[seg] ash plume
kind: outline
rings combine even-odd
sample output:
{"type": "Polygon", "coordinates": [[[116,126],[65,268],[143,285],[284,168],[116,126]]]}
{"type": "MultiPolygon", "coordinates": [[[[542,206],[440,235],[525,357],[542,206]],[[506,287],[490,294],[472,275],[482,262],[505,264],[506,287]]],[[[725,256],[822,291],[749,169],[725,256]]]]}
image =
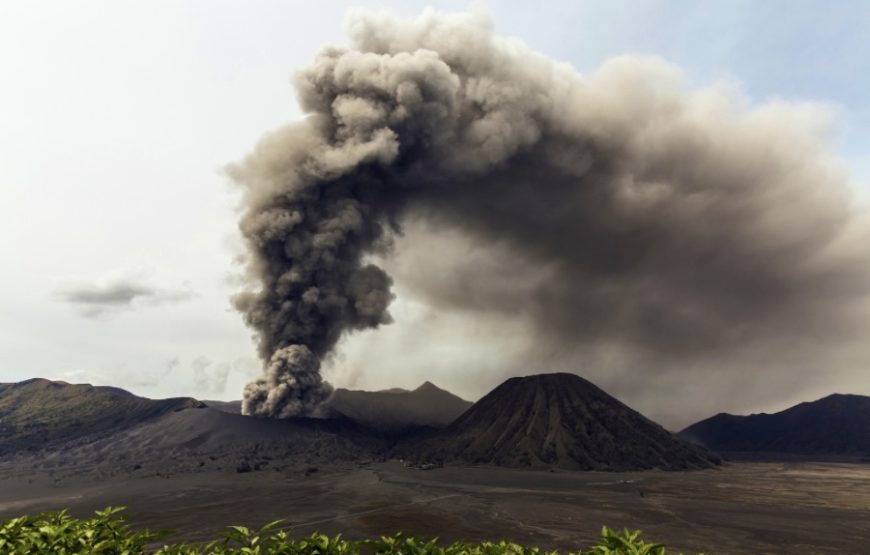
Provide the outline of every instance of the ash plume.
{"type": "Polygon", "coordinates": [[[427,13],[410,22],[381,14],[355,13],[349,20],[350,46],[325,48],[294,80],[305,119],[267,135],[245,160],[229,168],[232,177],[246,188],[240,228],[248,246],[247,287],[233,301],[257,335],[267,374],[245,388],[244,413],[280,417],[311,413],[332,391],[318,370],[344,334],[389,323],[392,277],[373,261],[404,255],[390,250],[405,227],[423,222],[431,232],[449,231],[491,248],[491,254],[456,264],[450,270],[420,242],[397,242],[422,262],[401,276],[433,303],[533,321],[532,343],[569,344],[588,353],[618,350],[633,362],[680,364],[773,343],[780,347],[850,334],[857,312],[866,309],[870,273],[861,246],[868,237],[865,217],[853,208],[846,177],[823,138],[829,115],[818,106],[774,102],[754,109],[725,85],[689,92],[676,68],[654,58],[618,57],[586,77],[515,42],[495,35],[484,15],[427,13]]]}
{"type": "Polygon", "coordinates": [[[319,404],[327,399],[332,393],[332,387],[322,380],[320,373],[320,360],[309,348],[303,345],[294,344],[278,349],[270,358],[265,369],[265,375],[245,387],[241,413],[249,415],[283,418],[314,413],[319,404]]]}

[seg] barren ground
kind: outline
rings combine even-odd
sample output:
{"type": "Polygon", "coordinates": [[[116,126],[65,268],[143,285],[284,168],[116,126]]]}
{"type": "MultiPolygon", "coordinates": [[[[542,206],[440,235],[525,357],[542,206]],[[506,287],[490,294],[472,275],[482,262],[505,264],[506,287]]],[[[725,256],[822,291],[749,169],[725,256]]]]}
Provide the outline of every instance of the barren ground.
{"type": "Polygon", "coordinates": [[[570,549],[593,542],[602,525],[642,529],[647,538],[687,552],[715,549],[718,554],[870,553],[870,464],[805,463],[732,463],[718,469],[692,472],[642,472],[622,473],[521,471],[508,469],[451,467],[425,471],[406,469],[398,461],[361,466],[350,465],[322,466],[306,475],[307,467],[246,473],[208,471],[199,473],[141,477],[76,478],[73,472],[29,473],[27,469],[0,465],[0,519],[67,507],[78,517],[108,505],[124,505],[135,526],[178,531],[168,542],[214,538],[228,524],[259,525],[280,517],[298,535],[319,531],[355,538],[403,531],[425,537],[437,536],[444,540],[510,539],[549,548],[570,549]]]}

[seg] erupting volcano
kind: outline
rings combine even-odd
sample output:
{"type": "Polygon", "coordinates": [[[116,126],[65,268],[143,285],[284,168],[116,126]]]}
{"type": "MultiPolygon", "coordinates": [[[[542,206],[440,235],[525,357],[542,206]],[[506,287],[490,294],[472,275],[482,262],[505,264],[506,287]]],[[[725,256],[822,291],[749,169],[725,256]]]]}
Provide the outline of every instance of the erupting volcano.
{"type": "MultiPolygon", "coordinates": [[[[244,389],[244,413],[278,417],[312,414],[332,391],[319,372],[345,334],[389,324],[392,278],[374,258],[388,256],[409,221],[419,221],[504,250],[497,278],[483,273],[493,266],[467,261],[460,276],[439,275],[437,287],[421,286],[432,303],[469,304],[477,310],[531,321],[528,344],[543,352],[581,352],[591,367],[615,366],[621,372],[641,367],[664,373],[683,367],[707,374],[775,365],[785,345],[827,346],[829,352],[851,341],[856,314],[865,315],[870,271],[861,250],[867,239],[865,218],[851,212],[845,178],[819,139],[819,113],[808,107],[774,104],[751,109],[723,86],[688,93],[677,69],[657,59],[618,57],[587,76],[493,33],[487,18],[478,14],[427,14],[409,22],[378,14],[357,14],[349,20],[350,46],[325,48],[294,80],[305,119],[267,135],[251,155],[228,171],[246,189],[241,229],[248,248],[246,288],[234,297],[234,304],[257,333],[265,374],[244,389]]],[[[430,254],[428,277],[442,266],[430,254]]]]}

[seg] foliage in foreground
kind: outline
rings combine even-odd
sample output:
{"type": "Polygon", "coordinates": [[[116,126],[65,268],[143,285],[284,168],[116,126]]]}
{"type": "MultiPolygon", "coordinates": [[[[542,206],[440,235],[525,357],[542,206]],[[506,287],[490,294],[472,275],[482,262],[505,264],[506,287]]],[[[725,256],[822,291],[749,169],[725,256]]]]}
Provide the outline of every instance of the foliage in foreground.
{"type": "MultiPolygon", "coordinates": [[[[163,532],[133,531],[121,514],[124,509],[110,507],[87,519],[75,519],[64,511],[17,518],[0,523],[0,554],[7,555],[330,555],[554,555],[558,554],[503,541],[474,544],[458,542],[445,546],[438,545],[435,540],[423,541],[402,534],[373,540],[351,541],[316,533],[296,540],[285,531],[278,528],[279,520],[257,530],[235,525],[220,539],[204,544],[176,544],[153,547],[169,533],[163,532]]],[[[598,543],[588,549],[564,555],[668,555],[664,545],[645,543],[636,532],[616,532],[604,527],[598,543]]]]}

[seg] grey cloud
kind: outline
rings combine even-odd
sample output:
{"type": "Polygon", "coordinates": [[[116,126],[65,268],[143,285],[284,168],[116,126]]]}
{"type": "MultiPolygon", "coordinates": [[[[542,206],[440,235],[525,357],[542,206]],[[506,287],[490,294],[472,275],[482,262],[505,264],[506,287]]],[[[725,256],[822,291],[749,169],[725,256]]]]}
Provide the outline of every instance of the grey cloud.
{"type": "Polygon", "coordinates": [[[94,284],[80,285],[63,289],[57,294],[57,298],[62,301],[76,306],[82,315],[88,317],[97,317],[139,305],[154,306],[184,302],[196,296],[192,290],[188,289],[169,290],[156,288],[133,281],[117,281],[104,284],[94,284]]]}
{"type": "Polygon", "coordinates": [[[331,391],[318,370],[344,334],[388,324],[393,276],[433,305],[489,317],[521,319],[529,323],[528,363],[577,364],[608,366],[615,384],[680,376],[746,375],[748,368],[784,370],[792,384],[814,378],[816,370],[789,364],[796,356],[857,350],[855,330],[866,327],[870,289],[867,216],[852,204],[845,174],[823,138],[827,114],[817,106],[775,103],[753,108],[724,86],[688,92],[678,69],[656,59],[628,57],[611,60],[587,77],[495,34],[488,21],[475,14],[446,15],[429,12],[412,22],[358,12],[349,22],[350,47],[327,47],[294,81],[307,119],[267,135],[248,158],[228,170],[245,189],[244,212],[240,225],[249,253],[246,288],[232,300],[257,335],[267,375],[245,389],[248,414],[287,416],[309,412],[331,391]],[[426,227],[433,236],[451,231],[476,248],[474,259],[453,260],[436,256],[425,235],[402,241],[403,229],[426,227]]]}

